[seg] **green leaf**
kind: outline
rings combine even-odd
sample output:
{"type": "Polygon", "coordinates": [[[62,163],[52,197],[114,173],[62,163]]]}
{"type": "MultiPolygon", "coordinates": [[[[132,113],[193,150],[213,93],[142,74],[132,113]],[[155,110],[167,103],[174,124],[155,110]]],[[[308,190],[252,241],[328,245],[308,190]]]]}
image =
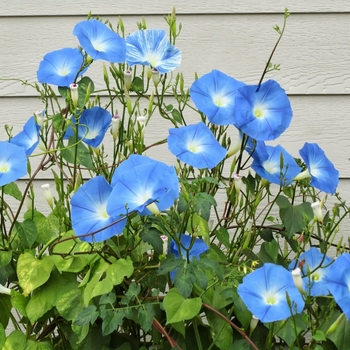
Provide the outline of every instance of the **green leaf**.
{"type": "Polygon", "coordinates": [[[11,302],[13,307],[22,315],[26,317],[27,317],[26,308],[29,301],[29,298],[25,297],[24,295],[13,290],[11,293],[11,302]]]}
{"type": "Polygon", "coordinates": [[[155,315],[155,312],[152,304],[148,303],[143,303],[138,309],[138,320],[142,329],[146,332],[150,330],[152,326],[153,322],[153,319],[155,315]]]}
{"type": "Polygon", "coordinates": [[[19,201],[23,200],[22,199],[22,193],[19,189],[17,184],[14,182],[8,184],[3,187],[4,193],[11,196],[19,201]]]}
{"type": "Polygon", "coordinates": [[[125,313],[123,309],[117,309],[112,311],[112,310],[107,313],[103,320],[102,327],[102,333],[104,336],[110,334],[118,328],[118,326],[122,325],[124,317],[125,317],[125,313]]]}
{"type": "Polygon", "coordinates": [[[114,304],[116,300],[116,296],[113,292],[106,294],[102,295],[99,301],[100,306],[101,305],[114,304]]]}
{"type": "Polygon", "coordinates": [[[86,167],[90,170],[93,170],[94,168],[92,161],[91,155],[89,149],[80,141],[79,140],[76,146],[76,144],[75,137],[70,137],[68,143],[67,147],[61,150],[62,157],[69,163],[74,164],[75,159],[77,164],[82,165],[86,167]],[[77,156],[75,157],[75,152],[77,152],[77,156]]]}
{"type": "Polygon", "coordinates": [[[48,342],[37,342],[32,340],[28,340],[27,345],[25,349],[26,350],[53,350],[54,348],[52,344],[48,342]]]}
{"type": "Polygon", "coordinates": [[[183,298],[176,288],[172,288],[165,297],[163,301],[163,306],[166,313],[167,320],[166,324],[169,324],[191,319],[199,314],[202,304],[201,298],[185,299],[183,298]]]}
{"type": "Polygon", "coordinates": [[[153,247],[155,251],[161,254],[163,251],[163,242],[160,236],[160,232],[156,229],[155,228],[151,228],[149,229],[145,229],[140,235],[143,241],[149,244],[153,247]]]}
{"type": "MultiPolygon", "coordinates": [[[[60,112],[52,117],[52,123],[55,129],[57,130],[61,130],[63,125],[65,121],[65,119],[60,112]]],[[[69,125],[66,122],[67,126],[69,125]]],[[[60,91],[60,86],[59,89],[60,91]]],[[[62,91],[63,93],[63,90],[62,91]]]]}
{"type": "Polygon", "coordinates": [[[177,288],[179,292],[182,296],[185,299],[189,297],[192,291],[194,282],[195,282],[195,276],[193,273],[193,268],[192,270],[188,264],[187,266],[183,266],[178,269],[177,270],[174,277],[174,284],[177,288]]]}
{"type": "Polygon", "coordinates": [[[225,244],[223,245],[227,248],[229,248],[230,244],[229,239],[229,235],[228,230],[224,227],[220,227],[216,232],[216,236],[220,243],[225,244]]]}
{"type": "Polygon", "coordinates": [[[250,350],[250,345],[245,339],[241,339],[236,341],[230,346],[229,350],[250,350]]]}
{"type": "Polygon", "coordinates": [[[173,271],[182,266],[183,266],[184,262],[183,259],[177,258],[172,254],[170,254],[165,258],[167,259],[162,260],[160,266],[158,270],[158,273],[159,275],[163,275],[173,271]]]}
{"type": "Polygon", "coordinates": [[[289,203],[288,199],[281,195],[277,198],[276,202],[280,209],[280,216],[283,223],[287,231],[288,238],[292,237],[294,233],[303,231],[303,230],[314,217],[313,211],[310,203],[306,202],[298,205],[294,205],[294,206],[289,203]]]}
{"type": "MultiPolygon", "coordinates": [[[[216,314],[211,311],[207,310],[205,311],[207,318],[208,322],[210,326],[210,331],[215,342],[215,345],[220,349],[229,349],[232,343],[233,333],[232,328],[226,321],[222,319],[216,314]]],[[[217,310],[224,314],[226,310],[217,310]]]]}
{"type": "Polygon", "coordinates": [[[26,252],[21,254],[18,260],[17,271],[19,282],[25,296],[28,296],[30,292],[42,285],[49,279],[53,265],[53,259],[49,256],[45,256],[40,260],[34,257],[30,253],[26,252]]]}
{"type": "Polygon", "coordinates": [[[190,233],[192,235],[203,236],[203,239],[205,243],[209,246],[210,242],[209,231],[208,221],[203,218],[203,217],[196,213],[193,213],[188,222],[186,231],[190,233]]]}
{"type": "Polygon", "coordinates": [[[28,249],[32,248],[33,243],[35,242],[38,234],[36,226],[34,222],[30,219],[26,219],[23,223],[15,222],[14,228],[15,228],[16,233],[20,238],[22,245],[23,248],[28,249]]]}
{"type": "Polygon", "coordinates": [[[347,350],[349,349],[350,339],[350,322],[346,317],[342,317],[335,330],[326,336],[329,339],[336,345],[336,349],[341,350],[347,350]]]}
{"type": "Polygon", "coordinates": [[[172,112],[171,111],[173,117],[175,121],[181,125],[183,124],[183,119],[180,112],[176,109],[173,109],[172,112]]]}
{"type": "Polygon", "coordinates": [[[0,311],[1,309],[0,316],[0,324],[2,324],[4,328],[6,328],[8,324],[11,313],[12,306],[11,303],[10,295],[0,294],[0,311]]]}
{"type": "Polygon", "coordinates": [[[326,338],[324,332],[318,329],[319,330],[316,330],[315,334],[313,334],[312,338],[318,342],[326,341],[326,338]]]}
{"type": "Polygon", "coordinates": [[[24,350],[26,346],[27,341],[26,337],[24,333],[18,330],[15,330],[8,336],[3,347],[2,346],[2,350],[24,350]]]}
{"type": "Polygon", "coordinates": [[[260,251],[257,255],[262,262],[265,263],[269,262],[274,263],[278,262],[277,261],[279,249],[279,245],[278,245],[277,241],[273,240],[270,242],[264,242],[261,247],[260,251]]]}
{"type": "Polygon", "coordinates": [[[132,82],[131,89],[132,90],[136,92],[142,92],[144,88],[144,84],[142,79],[139,77],[135,77],[132,82]]]}
{"type": "Polygon", "coordinates": [[[1,322],[0,324],[0,349],[2,349],[4,344],[5,344],[6,339],[6,335],[4,327],[1,322]]]}
{"type": "Polygon", "coordinates": [[[120,259],[116,260],[112,265],[100,258],[94,267],[94,273],[84,289],[84,304],[88,305],[90,300],[96,296],[108,293],[113,289],[113,287],[122,283],[125,276],[130,277],[134,271],[133,264],[131,260],[120,259]]]}
{"type": "Polygon", "coordinates": [[[90,305],[86,307],[79,313],[79,314],[74,321],[73,324],[77,326],[82,326],[89,323],[92,325],[95,322],[99,315],[99,311],[98,313],[97,308],[95,305],[90,305]]]}
{"type": "Polygon", "coordinates": [[[5,267],[11,262],[12,258],[12,251],[0,251],[0,268],[4,268],[5,267]]]}
{"type": "Polygon", "coordinates": [[[50,213],[47,218],[43,215],[42,214],[35,217],[34,216],[34,221],[36,224],[38,232],[37,242],[41,244],[44,244],[52,238],[56,236],[60,233],[60,223],[58,218],[52,213],[50,213]]]}
{"type": "Polygon", "coordinates": [[[195,195],[195,209],[198,214],[204,219],[208,222],[210,218],[210,213],[212,205],[213,206],[217,206],[217,204],[213,196],[206,193],[200,192],[195,195]]]}
{"type": "Polygon", "coordinates": [[[129,305],[129,303],[135,299],[140,293],[142,287],[134,282],[132,282],[129,287],[129,288],[122,299],[121,300],[121,304],[125,305],[129,305]]]}
{"type": "Polygon", "coordinates": [[[204,271],[209,268],[213,270],[216,274],[219,279],[221,280],[223,277],[221,268],[219,262],[215,261],[205,257],[201,257],[201,259],[197,261],[199,265],[204,271]]]}
{"type": "Polygon", "coordinates": [[[89,96],[93,93],[95,88],[92,79],[86,76],[84,76],[78,83],[78,102],[77,106],[79,109],[83,109],[88,98],[87,94],[89,91],[89,96]]]}

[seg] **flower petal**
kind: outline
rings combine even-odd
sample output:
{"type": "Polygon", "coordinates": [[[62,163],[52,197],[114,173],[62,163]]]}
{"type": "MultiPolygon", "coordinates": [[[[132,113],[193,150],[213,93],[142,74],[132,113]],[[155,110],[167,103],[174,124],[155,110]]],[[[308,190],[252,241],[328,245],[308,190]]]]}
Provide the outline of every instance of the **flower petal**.
{"type": "Polygon", "coordinates": [[[208,127],[202,122],[201,123],[189,125],[182,127],[169,129],[168,144],[169,149],[177,158],[186,163],[200,169],[206,168],[210,169],[214,168],[217,164],[223,160],[226,155],[227,151],[224,147],[222,147],[208,127]]]}
{"type": "Polygon", "coordinates": [[[78,39],[80,44],[87,53],[95,60],[105,60],[114,63],[121,63],[125,61],[126,55],[126,46],[125,39],[120,36],[109,28],[103,23],[95,19],[90,19],[90,20],[79,22],[74,28],[73,33],[78,39]]]}
{"type": "Polygon", "coordinates": [[[234,110],[235,102],[235,94],[238,88],[245,86],[245,83],[239,81],[229,76],[218,70],[213,70],[213,71],[203,76],[195,81],[190,88],[190,95],[198,110],[205,114],[211,123],[219,125],[235,124],[234,110]]]}
{"type": "Polygon", "coordinates": [[[126,62],[131,66],[138,64],[150,66],[157,69],[162,74],[170,72],[180,65],[181,61],[181,51],[171,44],[168,39],[164,30],[152,29],[150,30],[140,30],[129,35],[126,39],[127,50],[126,57],[126,62]]]}
{"type": "Polygon", "coordinates": [[[292,111],[289,99],[285,92],[275,80],[269,80],[263,83],[258,90],[258,85],[247,85],[238,89],[235,96],[235,126],[252,138],[260,141],[273,140],[280,136],[289,126],[292,118],[292,111]]]}
{"type": "MultiPolygon", "coordinates": [[[[64,48],[46,54],[43,59],[40,63],[39,68],[37,72],[37,78],[40,83],[46,83],[55,85],[59,86],[63,86],[67,87],[75,81],[77,75],[83,64],[84,59],[81,53],[78,49],[68,48],[64,48]]],[[[83,72],[80,72],[79,75],[80,76],[83,72]]]]}

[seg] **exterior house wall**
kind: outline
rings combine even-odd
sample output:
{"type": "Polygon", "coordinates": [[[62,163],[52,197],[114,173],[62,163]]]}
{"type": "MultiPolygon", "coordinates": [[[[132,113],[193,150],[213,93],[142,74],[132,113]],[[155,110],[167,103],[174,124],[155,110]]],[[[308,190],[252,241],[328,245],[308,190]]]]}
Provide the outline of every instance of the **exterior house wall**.
{"type": "MultiPolygon", "coordinates": [[[[136,22],[144,16],[149,28],[167,28],[163,15],[171,12],[173,5],[177,7],[178,19],[184,26],[177,43],[182,52],[183,61],[179,71],[184,71],[187,86],[191,85],[196,71],[200,76],[214,69],[218,69],[240,80],[250,83],[257,83],[278,35],[272,28],[276,24],[282,27],[284,6],[291,11],[285,34],[272,61],[281,64],[281,71],[271,73],[267,76],[276,79],[287,92],[290,97],[294,112],[292,124],[285,134],[278,140],[288,151],[296,156],[305,141],[318,143],[340,171],[341,180],[339,190],[345,200],[350,200],[350,95],[350,2],[346,0],[283,0],[251,0],[247,1],[225,0],[207,1],[203,0],[185,1],[104,0],[100,1],[76,0],[2,0],[0,8],[0,78],[17,78],[34,82],[38,65],[44,54],[50,51],[64,47],[75,47],[78,40],[71,34],[75,23],[86,18],[88,11],[117,24],[119,14],[123,18],[127,32],[136,31],[136,22]]],[[[14,125],[14,132],[19,132],[23,124],[34,111],[42,108],[41,101],[37,98],[35,90],[24,86],[19,82],[0,79],[0,139],[5,139],[4,124],[14,125]]],[[[145,137],[150,141],[166,137],[168,125],[164,120],[153,119],[145,137]]],[[[170,156],[165,147],[160,153],[148,155],[170,162],[170,156]]],[[[40,211],[49,211],[44,199],[35,203],[40,211]]],[[[42,177],[35,181],[35,189],[40,192],[40,185],[50,180],[42,177]]],[[[100,77],[98,69],[92,68],[89,76],[100,77]]],[[[18,181],[22,189],[25,185],[25,179],[18,181]]],[[[97,85],[103,86],[100,78],[97,85]]]]}
{"type": "MultiPolygon", "coordinates": [[[[250,83],[257,83],[278,36],[272,27],[277,24],[282,28],[284,7],[291,12],[285,33],[272,61],[281,65],[281,70],[269,73],[266,77],[276,79],[287,92],[291,99],[294,115],[290,128],[276,141],[297,157],[298,151],[305,142],[317,142],[340,171],[341,180],[339,190],[345,200],[350,198],[350,111],[349,105],[350,81],[350,3],[346,0],[321,0],[315,1],[293,0],[271,0],[229,1],[225,0],[209,1],[155,1],[106,0],[100,1],[78,0],[73,1],[59,0],[2,0],[0,12],[0,78],[5,79],[0,81],[0,139],[7,138],[3,128],[6,123],[14,126],[14,133],[20,131],[23,124],[32,113],[43,108],[35,90],[16,81],[10,81],[5,78],[16,78],[35,83],[37,66],[45,53],[64,47],[76,47],[78,41],[72,34],[73,27],[79,20],[84,20],[89,11],[116,24],[120,15],[125,23],[126,33],[137,30],[136,23],[144,17],[149,28],[167,28],[163,16],[168,13],[176,6],[179,22],[184,26],[176,44],[182,50],[182,64],[178,71],[184,72],[186,84],[190,87],[196,71],[200,76],[214,69],[218,69],[240,80],[250,83]]],[[[167,122],[155,116],[146,132],[146,139],[150,142],[166,137],[168,126],[167,122]]],[[[99,62],[95,62],[88,75],[97,80],[97,87],[103,86],[99,62]]],[[[171,163],[171,158],[165,145],[161,152],[147,154],[171,163]]],[[[41,175],[36,184],[48,181],[47,175],[41,175]]],[[[38,201],[37,207],[45,209],[46,203],[38,201]]]]}

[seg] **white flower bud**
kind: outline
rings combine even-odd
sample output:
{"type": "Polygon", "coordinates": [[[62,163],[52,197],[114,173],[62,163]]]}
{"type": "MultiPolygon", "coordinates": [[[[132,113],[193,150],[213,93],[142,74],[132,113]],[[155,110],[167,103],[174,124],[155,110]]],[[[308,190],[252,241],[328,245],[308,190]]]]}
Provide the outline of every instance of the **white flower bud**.
{"type": "Polygon", "coordinates": [[[317,221],[321,223],[323,222],[323,216],[320,201],[319,203],[318,201],[311,204],[312,210],[313,208],[314,215],[317,221]]]}
{"type": "Polygon", "coordinates": [[[0,294],[4,294],[11,295],[11,289],[8,288],[0,284],[0,294]]]}
{"type": "Polygon", "coordinates": [[[74,107],[77,107],[78,103],[78,97],[79,99],[78,92],[78,84],[74,83],[72,84],[70,84],[70,91],[71,97],[74,107]]]}
{"type": "Polygon", "coordinates": [[[235,189],[237,193],[237,195],[240,191],[242,184],[242,175],[238,174],[235,174],[233,178],[234,178],[234,183],[235,189]]]}
{"type": "Polygon", "coordinates": [[[51,191],[51,187],[50,184],[45,184],[40,187],[42,188],[44,197],[51,208],[53,208],[53,196],[51,191]]]}
{"type": "Polygon", "coordinates": [[[300,268],[297,268],[292,271],[292,275],[293,281],[295,285],[301,293],[303,290],[303,283],[302,279],[301,272],[300,268]]]}
{"type": "Polygon", "coordinates": [[[168,237],[165,235],[161,235],[161,238],[163,242],[163,254],[165,255],[167,254],[168,246],[168,237]]]}
{"type": "Polygon", "coordinates": [[[152,68],[151,73],[152,71],[152,80],[156,88],[158,86],[160,79],[160,73],[156,68],[152,68]]]}
{"type": "Polygon", "coordinates": [[[252,334],[258,324],[259,320],[256,316],[252,315],[252,317],[250,323],[250,335],[252,334]]]}
{"type": "Polygon", "coordinates": [[[43,124],[43,119],[44,111],[38,111],[34,112],[34,114],[35,120],[37,125],[42,126],[43,124]]]}
{"type": "Polygon", "coordinates": [[[130,88],[132,83],[132,71],[130,70],[125,70],[124,73],[124,82],[125,88],[126,88],[128,92],[130,88]]]}
{"type": "Polygon", "coordinates": [[[117,114],[112,118],[111,129],[111,133],[113,137],[113,140],[116,141],[117,137],[118,137],[120,124],[121,119],[119,115],[117,114]]]}

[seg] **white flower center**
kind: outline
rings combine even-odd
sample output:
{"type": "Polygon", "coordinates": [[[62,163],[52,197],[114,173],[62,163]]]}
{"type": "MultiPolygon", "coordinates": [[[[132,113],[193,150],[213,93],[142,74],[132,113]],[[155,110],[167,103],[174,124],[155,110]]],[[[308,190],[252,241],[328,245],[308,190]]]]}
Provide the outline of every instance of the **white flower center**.
{"type": "Polygon", "coordinates": [[[272,160],[268,160],[264,162],[263,161],[263,166],[266,171],[271,174],[275,174],[275,173],[279,172],[280,168],[280,164],[276,162],[270,161],[272,160]]]}
{"type": "Polygon", "coordinates": [[[190,152],[195,153],[200,153],[202,151],[202,147],[199,143],[195,141],[192,141],[187,144],[187,148],[190,152]]]}
{"type": "Polygon", "coordinates": [[[159,64],[161,60],[161,56],[156,52],[148,52],[145,56],[145,60],[149,62],[152,67],[157,67],[159,64]]]}
{"type": "Polygon", "coordinates": [[[219,107],[225,107],[230,102],[230,98],[223,94],[223,93],[219,93],[213,96],[213,100],[214,104],[218,106],[219,107]]]}
{"type": "Polygon", "coordinates": [[[279,294],[273,291],[267,291],[266,295],[264,297],[266,304],[273,305],[277,304],[280,301],[281,297],[279,294]]]}
{"type": "Polygon", "coordinates": [[[100,51],[98,52],[102,52],[105,51],[106,47],[105,43],[100,41],[97,39],[98,40],[91,41],[91,43],[95,50],[100,51]]]}
{"type": "Polygon", "coordinates": [[[7,162],[3,161],[1,161],[0,164],[0,172],[2,173],[6,173],[10,170],[10,166],[7,162]]]}
{"type": "Polygon", "coordinates": [[[254,115],[258,118],[264,118],[266,115],[266,111],[264,107],[265,106],[260,105],[256,105],[258,106],[255,106],[253,111],[254,115]]]}
{"type": "Polygon", "coordinates": [[[107,219],[109,216],[107,212],[106,207],[106,205],[108,204],[104,203],[96,207],[96,212],[97,216],[103,219],[107,219]]]}

